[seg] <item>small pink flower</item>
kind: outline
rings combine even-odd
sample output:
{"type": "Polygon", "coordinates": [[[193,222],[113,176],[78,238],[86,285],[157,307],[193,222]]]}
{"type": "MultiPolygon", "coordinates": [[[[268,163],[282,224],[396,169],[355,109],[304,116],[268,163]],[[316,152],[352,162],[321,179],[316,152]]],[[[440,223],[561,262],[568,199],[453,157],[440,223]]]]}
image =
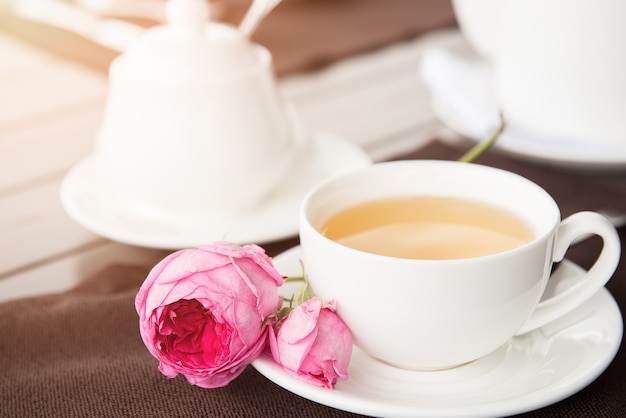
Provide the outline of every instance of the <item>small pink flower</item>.
{"type": "Polygon", "coordinates": [[[240,246],[224,242],[178,251],[166,257],[152,269],[136,296],[135,306],[140,318],[140,332],[145,345],[153,356],[160,361],[159,370],[168,377],[174,377],[182,373],[191,384],[207,388],[224,386],[238,376],[264,349],[271,324],[264,322],[267,316],[275,312],[282,303],[277,290],[283,282],[283,278],[275,269],[263,249],[255,245],[240,246]]]}
{"type": "Polygon", "coordinates": [[[338,378],[347,379],[347,371],[352,351],[352,336],[348,328],[335,312],[335,301],[325,302],[317,297],[313,297],[292,310],[289,315],[280,322],[278,332],[270,331],[270,347],[274,360],[289,374],[308,383],[327,388],[333,388],[338,378]]]}

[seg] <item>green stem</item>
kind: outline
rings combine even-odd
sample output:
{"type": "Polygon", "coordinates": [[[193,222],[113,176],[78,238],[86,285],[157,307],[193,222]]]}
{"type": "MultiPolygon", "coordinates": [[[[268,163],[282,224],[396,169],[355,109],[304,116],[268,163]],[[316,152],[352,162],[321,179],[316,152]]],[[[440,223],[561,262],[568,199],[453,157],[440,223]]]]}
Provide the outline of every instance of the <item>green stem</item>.
{"type": "Polygon", "coordinates": [[[507,125],[503,114],[500,112],[500,126],[494,132],[490,137],[485,140],[480,142],[473,147],[465,154],[458,160],[461,162],[472,162],[481,155],[489,149],[496,141],[507,125]]]}
{"type": "Polygon", "coordinates": [[[305,281],[305,277],[303,276],[295,276],[291,277],[291,276],[285,279],[284,283],[297,282],[303,282],[305,281]]]}

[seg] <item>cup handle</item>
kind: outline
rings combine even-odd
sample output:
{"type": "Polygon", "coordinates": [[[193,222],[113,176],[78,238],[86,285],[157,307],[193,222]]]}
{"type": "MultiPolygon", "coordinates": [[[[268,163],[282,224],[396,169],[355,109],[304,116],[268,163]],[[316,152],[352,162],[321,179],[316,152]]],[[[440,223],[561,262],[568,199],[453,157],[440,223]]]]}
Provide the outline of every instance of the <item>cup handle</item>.
{"type": "Polygon", "coordinates": [[[619,236],[614,226],[603,216],[594,212],[585,211],[574,214],[562,221],[558,228],[553,249],[553,263],[563,260],[568,249],[577,238],[591,234],[600,236],[604,242],[600,255],[592,267],[579,279],[575,283],[559,292],[553,296],[539,303],[528,320],[515,335],[520,335],[544,326],[571,311],[587,300],[606,284],[616,270],[621,254],[621,245],[619,236]]]}

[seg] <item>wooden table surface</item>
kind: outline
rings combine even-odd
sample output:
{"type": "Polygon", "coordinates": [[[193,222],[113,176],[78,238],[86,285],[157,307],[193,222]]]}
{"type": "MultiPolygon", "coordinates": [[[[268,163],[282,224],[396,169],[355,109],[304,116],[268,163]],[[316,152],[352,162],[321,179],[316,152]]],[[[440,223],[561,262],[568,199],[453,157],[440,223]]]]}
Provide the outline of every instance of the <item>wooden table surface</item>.
{"type": "MultiPolygon", "coordinates": [[[[61,291],[71,287],[85,277],[112,263],[143,263],[155,260],[162,252],[111,241],[95,234],[79,225],[64,212],[59,197],[60,183],[70,168],[93,151],[95,133],[101,122],[107,95],[107,74],[59,57],[20,39],[0,27],[0,301],[26,296],[61,291]]],[[[434,116],[426,90],[416,74],[420,55],[431,44],[461,49],[467,47],[456,29],[448,29],[347,59],[315,72],[288,76],[279,80],[279,88],[285,99],[293,104],[307,129],[332,132],[358,144],[375,160],[381,160],[419,146],[440,134],[443,128],[434,116]]]]}

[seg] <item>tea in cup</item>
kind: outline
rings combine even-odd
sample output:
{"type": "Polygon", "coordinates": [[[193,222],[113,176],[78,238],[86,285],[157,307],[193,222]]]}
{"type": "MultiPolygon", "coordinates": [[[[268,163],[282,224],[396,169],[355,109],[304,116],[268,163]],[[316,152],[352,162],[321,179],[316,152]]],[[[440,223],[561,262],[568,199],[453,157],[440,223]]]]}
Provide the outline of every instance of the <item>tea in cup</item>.
{"type": "Polygon", "coordinates": [[[481,358],[500,347],[512,337],[538,328],[571,311],[596,293],[612,276],[620,258],[620,242],[616,230],[605,217],[593,212],[579,212],[561,221],[559,207],[548,193],[530,180],[510,172],[481,165],[446,161],[415,160],[379,163],[335,177],[318,185],[305,197],[300,214],[300,237],[304,269],[314,292],[323,299],[336,299],[339,314],[352,331],[355,344],[371,356],[395,366],[408,369],[431,370],[450,368],[481,358]],[[588,234],[600,235],[604,246],[594,266],[574,284],[541,300],[554,262],[561,261],[573,241],[588,234]]]}

